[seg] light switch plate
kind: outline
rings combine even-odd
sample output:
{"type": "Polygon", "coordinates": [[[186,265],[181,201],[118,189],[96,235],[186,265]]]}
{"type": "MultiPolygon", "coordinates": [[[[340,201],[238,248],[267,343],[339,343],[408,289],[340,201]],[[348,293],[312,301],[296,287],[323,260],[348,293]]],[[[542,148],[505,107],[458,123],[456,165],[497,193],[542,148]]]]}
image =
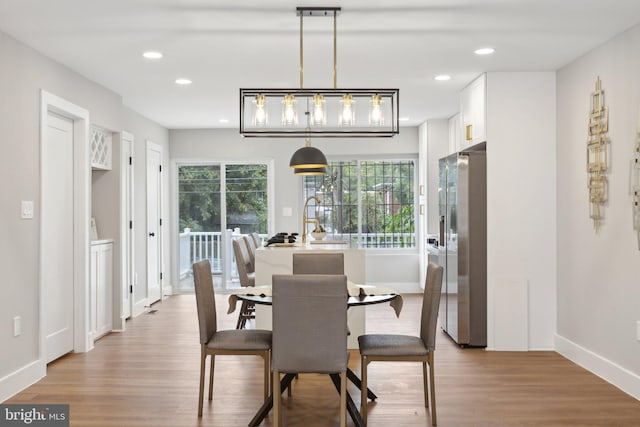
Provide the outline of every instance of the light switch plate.
{"type": "Polygon", "coordinates": [[[290,207],[283,207],[283,216],[286,217],[291,217],[292,215],[292,208],[290,207]]]}
{"type": "Polygon", "coordinates": [[[33,201],[22,201],[21,204],[21,218],[24,219],[33,219],[34,215],[34,206],[33,201]]]}

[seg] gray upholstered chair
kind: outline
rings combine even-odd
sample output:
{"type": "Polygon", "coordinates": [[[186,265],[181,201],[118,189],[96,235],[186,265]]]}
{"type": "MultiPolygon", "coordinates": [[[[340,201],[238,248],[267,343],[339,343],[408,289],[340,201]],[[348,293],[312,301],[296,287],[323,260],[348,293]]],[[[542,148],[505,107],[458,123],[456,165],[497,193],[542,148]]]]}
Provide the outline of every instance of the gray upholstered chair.
{"type": "Polygon", "coordinates": [[[260,248],[262,245],[262,241],[258,233],[257,232],[253,232],[250,234],[254,241],[255,246],[256,248],[260,248]]]}
{"type": "Polygon", "coordinates": [[[246,235],[241,238],[243,239],[247,249],[249,256],[249,260],[251,265],[250,267],[250,271],[255,273],[255,254],[257,246],[256,247],[255,242],[253,239],[250,235],[246,235]]]}
{"type": "Polygon", "coordinates": [[[198,416],[202,416],[204,385],[206,366],[206,358],[210,355],[209,392],[208,400],[212,400],[215,361],[216,355],[256,355],[263,358],[264,368],[264,398],[268,398],[270,373],[270,359],[272,336],[271,331],[261,330],[217,330],[217,323],[215,299],[210,263],[206,260],[193,264],[193,268],[201,350],[200,380],[199,391],[198,416]]]}
{"type": "Polygon", "coordinates": [[[293,274],[344,274],[344,253],[293,253],[293,274]]]}
{"type": "Polygon", "coordinates": [[[281,396],[280,373],[324,373],[334,376],[339,375],[340,389],[340,425],[344,427],[346,423],[346,374],[348,361],[347,344],[347,311],[348,297],[345,275],[273,275],[273,302],[272,308],[273,318],[272,383],[274,403],[274,425],[279,427],[281,419],[281,396]]]}
{"type": "Polygon", "coordinates": [[[429,394],[427,384],[427,363],[429,367],[429,374],[431,394],[431,411],[432,425],[437,426],[436,411],[434,371],[434,357],[436,337],[436,328],[443,274],[443,267],[429,262],[428,266],[422,306],[420,332],[420,336],[415,336],[380,334],[366,334],[358,337],[361,360],[361,378],[362,382],[361,409],[362,417],[366,424],[367,416],[367,367],[370,362],[377,361],[393,361],[422,362],[423,368],[423,382],[425,407],[429,409],[429,394]]]}
{"type": "MultiPolygon", "coordinates": [[[[255,272],[250,260],[250,255],[244,238],[241,238],[232,240],[234,255],[241,287],[248,287],[255,286],[255,272]]],[[[247,301],[243,301],[240,309],[236,326],[236,329],[243,329],[246,325],[247,320],[255,318],[255,306],[251,303],[247,301]]]]}

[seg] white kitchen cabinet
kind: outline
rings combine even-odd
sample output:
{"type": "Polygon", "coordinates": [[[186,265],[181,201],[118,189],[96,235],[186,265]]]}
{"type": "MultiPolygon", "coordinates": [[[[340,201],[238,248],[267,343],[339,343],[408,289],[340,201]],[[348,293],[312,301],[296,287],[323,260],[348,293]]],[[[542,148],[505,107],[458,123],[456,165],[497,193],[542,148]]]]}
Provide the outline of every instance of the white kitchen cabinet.
{"type": "Polygon", "coordinates": [[[112,314],[113,310],[113,240],[109,239],[92,241],[91,246],[91,264],[90,297],[90,329],[94,341],[112,330],[113,326],[112,314]]]}
{"type": "Polygon", "coordinates": [[[462,138],[461,139],[462,145],[458,151],[462,151],[482,142],[486,142],[486,92],[487,88],[486,79],[486,74],[482,74],[462,90],[460,96],[460,109],[462,138]]]}
{"type": "Polygon", "coordinates": [[[112,133],[95,126],[91,126],[91,165],[93,170],[112,170],[112,133]]]}
{"type": "Polygon", "coordinates": [[[449,132],[449,141],[448,139],[449,147],[448,154],[452,154],[458,152],[462,149],[463,145],[461,117],[460,112],[451,117],[448,122],[449,132]]]}

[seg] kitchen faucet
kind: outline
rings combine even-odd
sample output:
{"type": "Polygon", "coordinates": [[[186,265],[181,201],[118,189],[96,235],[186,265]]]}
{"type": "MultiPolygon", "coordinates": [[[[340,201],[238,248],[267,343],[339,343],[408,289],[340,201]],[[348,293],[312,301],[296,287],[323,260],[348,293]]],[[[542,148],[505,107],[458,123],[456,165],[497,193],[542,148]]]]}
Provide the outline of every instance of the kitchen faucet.
{"type": "Polygon", "coordinates": [[[307,207],[308,203],[311,199],[315,199],[317,205],[321,204],[321,200],[315,196],[310,196],[306,198],[303,208],[302,223],[302,244],[306,243],[306,239],[307,231],[306,227],[308,223],[312,223],[316,225],[316,229],[319,225],[319,220],[316,218],[312,220],[307,220],[307,207]]]}

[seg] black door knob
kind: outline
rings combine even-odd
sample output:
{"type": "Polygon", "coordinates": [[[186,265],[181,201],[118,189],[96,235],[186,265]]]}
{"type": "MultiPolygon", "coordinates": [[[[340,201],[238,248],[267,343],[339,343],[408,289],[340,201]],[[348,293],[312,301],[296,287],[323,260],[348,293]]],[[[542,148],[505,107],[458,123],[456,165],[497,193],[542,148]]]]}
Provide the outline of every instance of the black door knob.
{"type": "Polygon", "coordinates": [[[155,235],[155,233],[153,232],[151,232],[147,234],[151,237],[154,237],[155,235]]]}

